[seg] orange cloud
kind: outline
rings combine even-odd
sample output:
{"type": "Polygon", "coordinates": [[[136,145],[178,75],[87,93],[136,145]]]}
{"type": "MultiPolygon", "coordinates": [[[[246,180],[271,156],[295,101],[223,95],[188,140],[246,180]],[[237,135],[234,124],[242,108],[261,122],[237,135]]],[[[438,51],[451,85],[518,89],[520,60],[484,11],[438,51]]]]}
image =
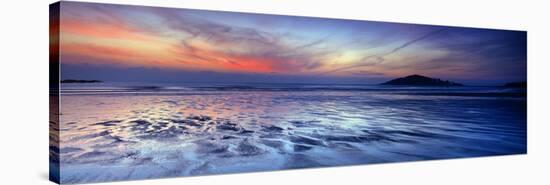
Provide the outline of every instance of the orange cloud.
{"type": "MultiPolygon", "coordinates": [[[[64,19],[61,24],[60,33],[60,46],[62,55],[67,55],[103,59],[100,61],[109,61],[116,65],[137,66],[141,66],[153,67],[160,64],[165,65],[162,61],[168,61],[172,60],[173,54],[168,50],[175,41],[157,36],[157,35],[141,32],[123,24],[115,24],[95,22],[81,22],[64,19]]],[[[61,61],[67,63],[77,63],[82,62],[77,60],[72,60],[68,61],[61,61]]]]}
{"type": "Polygon", "coordinates": [[[190,69],[188,68],[203,70],[209,70],[225,72],[240,72],[263,73],[267,73],[276,72],[276,70],[273,66],[274,61],[268,58],[244,56],[236,56],[232,54],[218,50],[212,48],[216,48],[210,44],[206,45],[190,45],[186,48],[177,44],[172,47],[171,51],[174,53],[176,60],[185,68],[190,69]]]}
{"type": "Polygon", "coordinates": [[[269,64],[273,63],[267,59],[255,58],[233,58],[235,59],[230,59],[222,66],[225,68],[232,71],[251,72],[264,73],[268,73],[275,72],[275,69],[269,64]]]}
{"type": "MultiPolygon", "coordinates": [[[[199,70],[225,72],[270,73],[274,72],[287,73],[286,69],[279,69],[281,65],[274,65],[280,62],[286,62],[268,57],[240,55],[229,52],[222,49],[214,43],[208,42],[201,42],[191,46],[183,47],[181,43],[182,38],[167,37],[137,30],[128,25],[97,22],[87,22],[64,19],[61,25],[61,38],[60,42],[62,55],[73,56],[71,61],[62,61],[66,63],[81,63],[82,61],[74,60],[79,57],[102,59],[96,62],[109,65],[118,65],[136,67],[152,67],[172,69],[199,70]]],[[[225,48],[236,48],[240,45],[230,46],[225,46],[225,48]]],[[[88,62],[94,60],[82,60],[88,62]]]]}
{"type": "Polygon", "coordinates": [[[120,38],[136,40],[151,40],[152,36],[148,36],[129,26],[123,24],[119,24],[96,22],[85,22],[74,20],[63,20],[61,26],[61,32],[66,33],[71,33],[89,37],[105,38],[120,39],[120,38]]]}

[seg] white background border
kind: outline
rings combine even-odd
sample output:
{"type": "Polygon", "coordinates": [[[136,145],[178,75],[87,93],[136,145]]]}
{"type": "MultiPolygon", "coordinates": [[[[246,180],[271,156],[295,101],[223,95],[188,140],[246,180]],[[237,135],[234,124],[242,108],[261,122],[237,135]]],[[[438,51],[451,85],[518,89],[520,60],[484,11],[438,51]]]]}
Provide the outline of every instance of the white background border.
{"type": "MultiPolygon", "coordinates": [[[[251,0],[89,0],[95,2],[234,11],[292,15],[429,24],[521,30],[528,30],[528,155],[400,163],[300,170],[192,177],[110,183],[108,184],[225,184],[251,185],[266,184],[421,184],[548,184],[549,165],[550,133],[548,114],[550,113],[548,106],[550,93],[548,88],[550,53],[548,48],[550,29],[548,6],[544,1],[489,1],[469,0],[453,1],[431,0],[377,0],[373,1],[329,0],[251,0]]],[[[1,83],[0,120],[0,184],[54,184],[47,181],[48,171],[48,5],[53,0],[12,0],[3,2],[0,13],[0,77],[1,83]]]]}

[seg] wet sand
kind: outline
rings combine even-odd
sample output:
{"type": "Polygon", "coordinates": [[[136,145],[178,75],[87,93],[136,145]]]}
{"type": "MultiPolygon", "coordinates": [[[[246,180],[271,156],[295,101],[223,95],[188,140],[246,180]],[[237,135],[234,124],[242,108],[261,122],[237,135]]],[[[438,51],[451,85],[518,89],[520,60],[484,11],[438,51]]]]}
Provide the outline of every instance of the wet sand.
{"type": "Polygon", "coordinates": [[[301,92],[279,91],[231,91],[199,92],[182,95],[158,94],[111,94],[89,95],[85,94],[65,95],[61,96],[60,155],[62,183],[74,183],[184,176],[300,168],[439,159],[515,154],[526,153],[526,99],[513,97],[423,96],[354,91],[311,91],[301,92]]]}

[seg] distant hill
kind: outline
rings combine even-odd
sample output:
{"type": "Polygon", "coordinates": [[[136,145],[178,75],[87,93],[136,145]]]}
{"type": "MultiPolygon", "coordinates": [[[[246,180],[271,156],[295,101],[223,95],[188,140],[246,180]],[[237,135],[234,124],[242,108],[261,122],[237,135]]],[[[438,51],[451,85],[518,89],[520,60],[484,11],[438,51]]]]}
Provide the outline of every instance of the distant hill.
{"type": "Polygon", "coordinates": [[[62,80],[61,83],[100,83],[103,81],[95,80],[82,80],[68,79],[64,79],[66,80],[62,80]]]}
{"type": "Polygon", "coordinates": [[[399,85],[418,86],[463,86],[462,84],[454,82],[449,81],[445,81],[438,79],[428,77],[420,75],[414,74],[416,75],[405,76],[407,77],[398,78],[391,80],[381,84],[382,85],[399,85]]]}
{"type": "Polygon", "coordinates": [[[516,88],[527,88],[527,82],[523,81],[524,82],[513,82],[507,83],[504,85],[505,87],[516,88]]]}

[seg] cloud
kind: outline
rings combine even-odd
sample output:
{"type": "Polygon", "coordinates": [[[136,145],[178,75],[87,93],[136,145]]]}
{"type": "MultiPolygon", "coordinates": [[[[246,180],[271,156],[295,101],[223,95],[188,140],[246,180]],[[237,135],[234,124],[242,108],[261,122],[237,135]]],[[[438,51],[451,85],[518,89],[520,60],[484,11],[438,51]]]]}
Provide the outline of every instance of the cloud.
{"type": "Polygon", "coordinates": [[[204,54],[197,56],[198,45],[192,43],[207,43],[208,46],[216,46],[209,48],[200,48],[210,53],[220,57],[214,58],[210,57],[206,60],[222,63],[226,60],[231,61],[235,64],[242,62],[241,60],[256,60],[268,63],[274,72],[305,72],[319,68],[323,65],[323,58],[332,51],[325,49],[314,48],[325,42],[326,38],[320,39],[302,44],[291,44],[285,40],[288,35],[270,33],[251,28],[227,25],[209,20],[201,18],[191,13],[186,13],[166,11],[154,11],[157,16],[161,17],[164,22],[170,28],[188,34],[190,37],[181,38],[181,47],[182,51],[178,52],[182,57],[190,57],[203,59],[204,54]]]}
{"type": "Polygon", "coordinates": [[[370,55],[365,56],[355,63],[351,65],[345,67],[339,68],[326,72],[327,73],[332,73],[353,69],[363,67],[371,66],[383,63],[386,60],[385,57],[397,52],[408,47],[413,44],[426,39],[440,33],[444,31],[446,29],[438,29],[434,31],[431,31],[423,35],[408,41],[386,52],[378,54],[370,55]]]}
{"type": "Polygon", "coordinates": [[[382,57],[383,57],[394,53],[399,51],[400,50],[405,48],[415,43],[426,39],[444,31],[446,29],[437,29],[439,30],[432,31],[415,39],[409,41],[395,48],[388,52],[381,55],[379,56],[382,57]]]}

